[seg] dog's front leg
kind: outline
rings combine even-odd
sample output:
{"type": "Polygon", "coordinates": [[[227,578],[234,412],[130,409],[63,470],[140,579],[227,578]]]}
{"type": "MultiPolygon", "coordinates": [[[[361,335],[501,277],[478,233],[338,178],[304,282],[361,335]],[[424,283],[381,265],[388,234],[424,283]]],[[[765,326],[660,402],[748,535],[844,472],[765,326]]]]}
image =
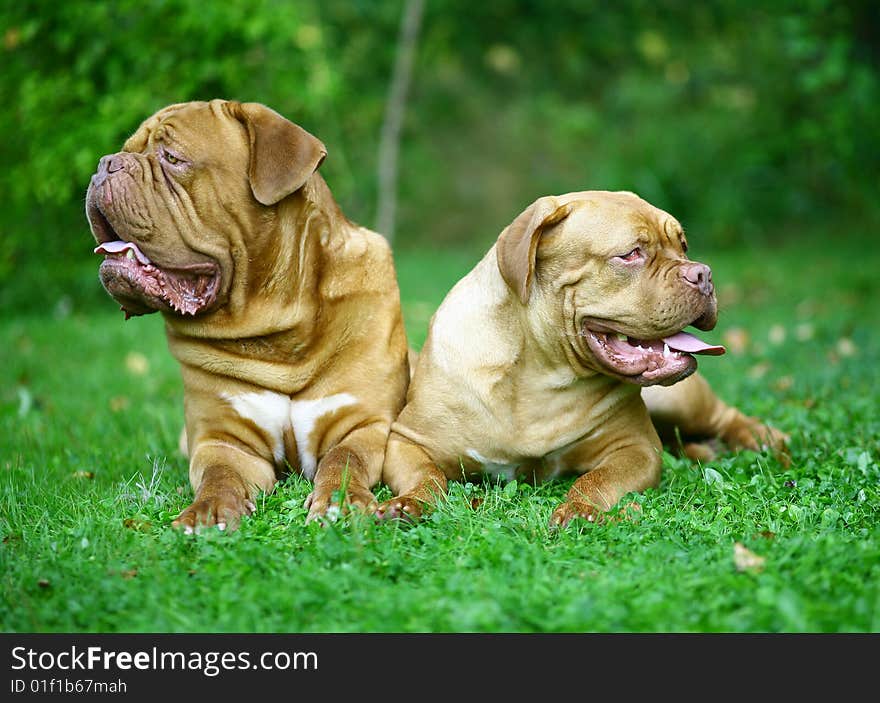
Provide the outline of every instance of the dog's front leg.
{"type": "Polygon", "coordinates": [[[562,464],[586,472],[578,477],[567,494],[566,499],[553,513],[550,520],[551,526],[566,526],[573,518],[581,518],[590,521],[601,521],[603,513],[614,507],[627,492],[639,492],[659,484],[661,472],[661,461],[659,441],[655,444],[647,442],[619,446],[607,451],[597,459],[594,455],[595,449],[587,446],[576,446],[558,459],[562,464]]]}
{"type": "Polygon", "coordinates": [[[766,448],[775,452],[785,466],[788,462],[787,444],[789,436],[725,403],[715,393],[701,374],[695,373],[688,378],[669,387],[655,386],[644,388],[641,393],[657,430],[664,442],[680,450],[691,459],[711,460],[716,455],[711,442],[717,438],[721,440],[733,451],[747,449],[757,451],[766,448]]]}
{"type": "Polygon", "coordinates": [[[190,480],[195,492],[193,503],[178,515],[172,524],[190,533],[200,527],[216,526],[220,529],[236,530],[242,516],[252,514],[255,509],[254,499],[259,491],[271,491],[276,481],[274,468],[270,462],[230,443],[217,440],[208,440],[198,444],[191,449],[190,480]]]}
{"type": "Polygon", "coordinates": [[[424,507],[435,503],[438,496],[446,495],[447,479],[422,447],[392,431],[387,446],[382,478],[396,496],[381,504],[376,512],[377,516],[382,519],[393,519],[400,518],[415,519],[421,516],[424,507]]]}
{"type": "Polygon", "coordinates": [[[341,510],[353,508],[372,513],[378,503],[370,489],[380,480],[390,423],[377,422],[356,429],[345,436],[320,459],[314,478],[314,488],[306,500],[308,510],[307,523],[327,513],[334,504],[341,510]]]}

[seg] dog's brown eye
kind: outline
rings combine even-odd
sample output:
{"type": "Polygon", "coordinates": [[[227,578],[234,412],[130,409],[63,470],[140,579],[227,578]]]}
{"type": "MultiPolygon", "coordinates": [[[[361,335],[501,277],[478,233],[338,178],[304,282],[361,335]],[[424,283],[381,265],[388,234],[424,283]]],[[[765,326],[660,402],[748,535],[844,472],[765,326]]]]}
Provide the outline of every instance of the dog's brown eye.
{"type": "Polygon", "coordinates": [[[171,165],[176,165],[184,163],[184,159],[181,158],[169,151],[164,145],[159,147],[159,153],[162,159],[167,163],[171,165]]]}
{"type": "Polygon", "coordinates": [[[623,255],[619,255],[617,258],[623,261],[628,262],[632,262],[638,260],[641,256],[641,250],[638,246],[628,253],[623,255]]]}

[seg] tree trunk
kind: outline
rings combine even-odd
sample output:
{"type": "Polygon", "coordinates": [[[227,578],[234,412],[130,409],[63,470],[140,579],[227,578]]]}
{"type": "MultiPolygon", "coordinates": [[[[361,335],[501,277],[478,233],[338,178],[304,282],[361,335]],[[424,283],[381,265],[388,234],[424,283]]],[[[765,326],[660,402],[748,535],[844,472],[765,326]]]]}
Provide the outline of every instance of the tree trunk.
{"type": "Polygon", "coordinates": [[[401,130],[406,107],[407,94],[410,82],[418,34],[424,7],[424,0],[406,0],[398,38],[395,65],[386,105],[378,157],[378,191],[376,224],[375,229],[392,242],[394,235],[396,214],[398,159],[401,130]]]}

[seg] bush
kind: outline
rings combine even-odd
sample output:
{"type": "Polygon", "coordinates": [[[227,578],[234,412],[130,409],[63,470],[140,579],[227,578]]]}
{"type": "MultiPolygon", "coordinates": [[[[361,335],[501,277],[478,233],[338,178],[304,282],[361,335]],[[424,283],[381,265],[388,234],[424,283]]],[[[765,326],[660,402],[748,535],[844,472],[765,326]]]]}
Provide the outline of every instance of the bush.
{"type": "MultiPolygon", "coordinates": [[[[613,4],[575,0],[547,4],[504,0],[483,4],[453,0],[427,2],[402,143],[397,246],[485,246],[526,205],[540,195],[588,188],[633,190],[679,217],[702,241],[724,246],[772,239],[807,224],[829,226],[841,218],[866,223],[849,229],[867,233],[877,219],[878,125],[878,31],[869,2],[810,1],[743,6],[730,0],[693,5],[635,0],[613,4]]],[[[91,248],[81,201],[98,157],[115,150],[145,117],[169,102],[222,97],[265,102],[318,135],[330,148],[323,172],[350,218],[370,226],[374,217],[376,153],[403,2],[206,3],[196,0],[83,1],[6,3],[2,10],[5,107],[1,112],[4,209],[0,222],[0,281],[5,289],[13,274],[85,262],[91,248]]]]}

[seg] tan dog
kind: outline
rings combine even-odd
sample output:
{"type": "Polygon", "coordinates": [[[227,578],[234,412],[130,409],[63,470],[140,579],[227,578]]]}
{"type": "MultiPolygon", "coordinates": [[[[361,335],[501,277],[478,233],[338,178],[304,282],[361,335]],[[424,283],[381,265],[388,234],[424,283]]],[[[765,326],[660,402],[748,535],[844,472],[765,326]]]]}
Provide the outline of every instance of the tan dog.
{"type": "Polygon", "coordinates": [[[631,193],[591,192],[539,198],[507,227],[480,263],[453,288],[435,314],[408,391],[406,406],[392,426],[382,478],[398,496],[379,507],[381,516],[415,515],[445,489],[447,480],[485,473],[539,480],[569,473],[580,475],[550,522],[564,525],[575,516],[592,520],[615,505],[625,493],[658,485],[661,468],[661,444],[644,401],[663,430],[678,428],[686,438],[721,438],[734,447],[783,446],[784,436],[721,402],[698,374],[693,353],[724,353],[681,330],[690,324],[708,331],[716,323],[716,301],[709,267],[687,260],[685,236],[677,220],[631,193]]]}
{"type": "Polygon", "coordinates": [[[261,104],[217,101],[171,105],[146,120],[118,153],[103,157],[87,193],[87,217],[104,259],[100,271],[102,283],[129,316],[161,311],[165,319],[169,348],[181,365],[185,396],[185,426],[195,500],[174,522],[190,531],[198,525],[236,526],[241,516],[253,511],[257,491],[271,491],[279,475],[292,468],[314,481],[308,519],[326,512],[344,483],[347,487],[347,504],[370,510],[376,506],[370,488],[379,481],[389,426],[403,404],[408,375],[407,350],[391,253],[383,237],[346,220],[317,169],[327,153],[320,140],[261,104]]]}

